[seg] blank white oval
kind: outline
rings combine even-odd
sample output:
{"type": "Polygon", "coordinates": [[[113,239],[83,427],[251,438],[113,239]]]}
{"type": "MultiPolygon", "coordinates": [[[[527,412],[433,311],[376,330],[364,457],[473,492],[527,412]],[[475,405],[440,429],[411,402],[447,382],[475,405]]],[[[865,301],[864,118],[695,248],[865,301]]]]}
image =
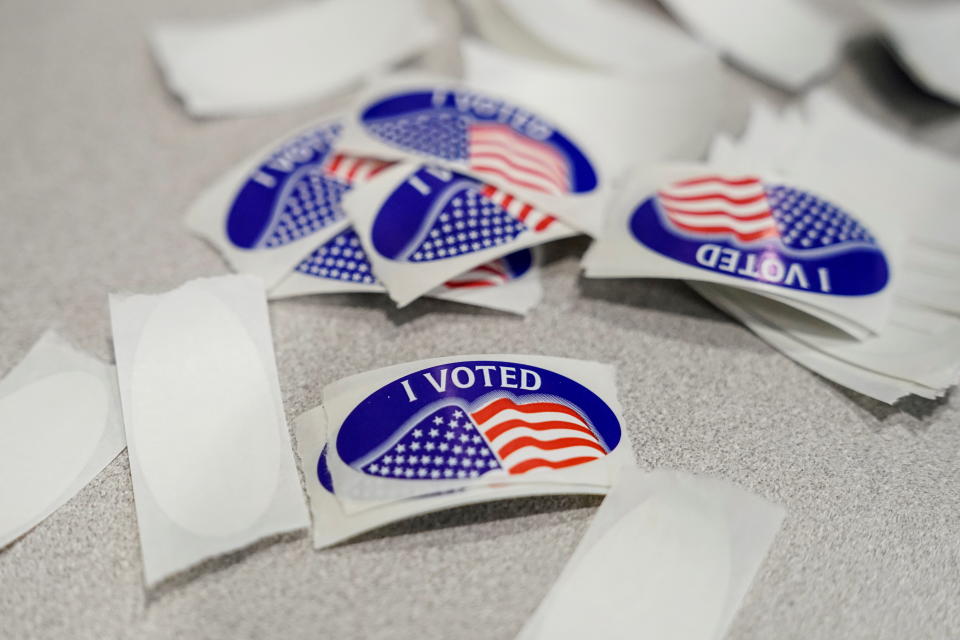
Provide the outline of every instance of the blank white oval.
{"type": "Polygon", "coordinates": [[[0,399],[0,533],[11,531],[33,520],[70,486],[88,463],[104,432],[108,411],[108,397],[102,381],[92,374],[80,371],[55,374],[31,383],[0,399]]]}
{"type": "Polygon", "coordinates": [[[239,318],[220,299],[193,286],[166,294],[144,324],[132,367],[131,392],[132,434],[139,468],[159,506],[177,525],[204,536],[224,536],[249,528],[267,509],[275,493],[279,477],[280,448],[279,425],[270,381],[253,340],[239,318]]]}
{"type": "Polygon", "coordinates": [[[611,528],[602,535],[558,586],[545,612],[539,637],[554,640],[596,638],[607,640],[630,639],[685,640],[714,637],[723,612],[730,576],[731,543],[723,516],[704,502],[681,492],[655,495],[625,515],[611,528]]]}

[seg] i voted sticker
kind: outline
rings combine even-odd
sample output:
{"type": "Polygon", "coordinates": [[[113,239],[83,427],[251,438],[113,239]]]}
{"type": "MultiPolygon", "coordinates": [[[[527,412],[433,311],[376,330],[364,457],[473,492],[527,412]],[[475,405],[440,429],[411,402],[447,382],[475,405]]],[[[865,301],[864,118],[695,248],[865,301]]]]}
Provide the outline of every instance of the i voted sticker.
{"type": "Polygon", "coordinates": [[[353,469],[368,476],[405,481],[505,477],[573,467],[605,458],[622,439],[621,426],[613,410],[598,395],[575,380],[545,368],[514,362],[465,360],[426,368],[394,380],[370,394],[347,415],[336,437],[336,455],[353,469]]]}
{"type": "Polygon", "coordinates": [[[385,161],[345,156],[333,152],[333,146],[342,129],[340,123],[331,123],[308,131],[285,143],[252,172],[237,192],[230,206],[225,225],[226,235],[234,247],[248,250],[278,248],[308,236],[343,219],[345,215],[340,205],[343,195],[356,181],[372,177],[391,164],[385,161]]]}
{"type": "Polygon", "coordinates": [[[368,135],[386,145],[411,154],[457,163],[475,173],[506,182],[511,186],[554,195],[582,194],[594,191],[598,185],[597,171],[583,151],[566,135],[537,115],[505,101],[468,90],[437,87],[432,89],[401,91],[376,100],[361,109],[360,124],[368,135]]]}
{"type": "Polygon", "coordinates": [[[629,217],[629,229],[635,239],[657,253],[686,264],[720,274],[800,291],[841,296],[864,296],[882,291],[890,280],[890,268],[884,252],[871,232],[850,214],[826,199],[792,186],[768,183],[752,176],[705,175],[670,184],[642,202],[629,217]]]}
{"type": "Polygon", "coordinates": [[[378,253],[391,260],[418,263],[448,259],[508,244],[522,234],[546,232],[556,222],[555,218],[533,206],[476,179],[460,173],[437,167],[425,166],[414,172],[385,199],[372,224],[371,241],[378,253]]]}

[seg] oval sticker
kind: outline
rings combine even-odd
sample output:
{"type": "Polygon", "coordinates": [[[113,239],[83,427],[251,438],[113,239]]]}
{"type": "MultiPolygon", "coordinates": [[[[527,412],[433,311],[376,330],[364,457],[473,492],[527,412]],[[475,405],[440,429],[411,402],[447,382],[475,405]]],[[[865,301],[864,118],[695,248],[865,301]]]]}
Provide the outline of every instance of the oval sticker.
{"type": "Polygon", "coordinates": [[[464,164],[473,172],[498,178],[515,186],[555,195],[588,193],[598,187],[597,172],[581,149],[560,131],[533,113],[501,100],[470,91],[439,88],[396,93],[368,105],[361,113],[360,121],[366,132],[381,142],[406,152],[464,164]]]}
{"type": "Polygon", "coordinates": [[[637,241],[660,254],[691,266],[735,277],[807,292],[844,296],[870,295],[883,290],[889,282],[890,269],[883,251],[868,229],[850,214],[829,201],[795,187],[764,182],[753,176],[734,177],[706,175],[673,183],[642,202],[633,212],[628,222],[630,231],[637,241]]]}
{"type": "Polygon", "coordinates": [[[352,468],[370,476],[411,481],[474,478],[482,476],[515,475],[535,471],[566,468],[600,459],[616,448],[621,438],[621,427],[615,413],[599,396],[578,382],[547,369],[513,362],[487,361],[461,361],[427,368],[393,381],[366,397],[345,419],[336,438],[337,455],[352,468]]]}
{"type": "Polygon", "coordinates": [[[331,123],[312,129],[287,142],[251,173],[239,190],[230,206],[226,222],[226,234],[232,244],[241,249],[266,249],[279,247],[315,232],[345,217],[339,203],[344,192],[350,184],[330,170],[325,161],[330,157],[333,143],[340,134],[342,127],[339,123],[331,123]]]}
{"type": "Polygon", "coordinates": [[[555,221],[554,217],[495,188],[467,175],[438,167],[424,166],[415,171],[388,196],[375,217],[371,230],[371,240],[375,249],[383,256],[391,260],[419,263],[448,259],[507,244],[524,232],[538,233],[549,229],[555,221]]]}

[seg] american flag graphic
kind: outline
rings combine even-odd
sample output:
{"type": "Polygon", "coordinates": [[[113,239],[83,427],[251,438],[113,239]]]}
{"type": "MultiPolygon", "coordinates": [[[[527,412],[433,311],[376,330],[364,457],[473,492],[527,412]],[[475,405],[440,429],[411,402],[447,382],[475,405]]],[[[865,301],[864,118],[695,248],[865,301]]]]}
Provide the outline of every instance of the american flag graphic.
{"type": "Polygon", "coordinates": [[[443,286],[449,289],[478,288],[501,285],[509,281],[511,276],[507,263],[502,259],[498,259],[489,263],[476,267],[445,282],[443,286]]]}
{"type": "Polygon", "coordinates": [[[391,144],[423,154],[446,160],[465,162],[470,169],[478,174],[495,176],[512,185],[550,194],[563,194],[571,192],[571,166],[566,156],[548,143],[536,140],[520,133],[508,125],[494,122],[470,121],[461,115],[442,111],[408,114],[372,122],[367,125],[372,134],[391,144]]]}
{"type": "Polygon", "coordinates": [[[554,220],[552,216],[489,185],[477,185],[466,187],[456,192],[435,212],[435,216],[426,229],[422,238],[409,254],[409,261],[420,262],[439,260],[499,246],[507,243],[526,231],[540,232],[548,229],[554,220]]]}
{"type": "Polygon", "coordinates": [[[503,396],[481,402],[472,412],[455,403],[449,403],[431,411],[402,430],[400,436],[370,458],[359,463],[364,472],[375,476],[405,479],[455,479],[474,478],[493,472],[504,472],[515,475],[542,468],[559,469],[596,460],[607,454],[607,450],[581,413],[561,401],[535,396],[522,403],[510,397],[503,396]]]}
{"type": "Polygon", "coordinates": [[[670,221],[679,229],[700,234],[732,235],[742,242],[750,242],[769,237],[778,237],[779,233],[762,182],[756,177],[728,177],[715,175],[695,178],[675,183],[659,191],[657,195],[660,204],[670,221]]]}
{"type": "Polygon", "coordinates": [[[337,153],[331,157],[329,162],[324,167],[324,172],[329,176],[336,178],[349,185],[364,182],[373,178],[379,173],[393,164],[392,162],[367,157],[346,155],[341,153],[337,153]]]}
{"type": "Polygon", "coordinates": [[[759,178],[749,176],[733,177],[710,175],[677,182],[659,191],[656,198],[668,220],[678,229],[698,235],[732,237],[744,243],[777,238],[785,247],[802,251],[837,246],[848,243],[876,245],[876,241],[866,228],[852,216],[827,200],[794,187],[764,184],[759,178]]]}
{"type": "Polygon", "coordinates": [[[508,125],[497,123],[474,122],[468,126],[469,168],[480,174],[494,175],[513,185],[551,194],[563,194],[570,192],[570,170],[566,159],[550,145],[522,135],[508,125]]]}

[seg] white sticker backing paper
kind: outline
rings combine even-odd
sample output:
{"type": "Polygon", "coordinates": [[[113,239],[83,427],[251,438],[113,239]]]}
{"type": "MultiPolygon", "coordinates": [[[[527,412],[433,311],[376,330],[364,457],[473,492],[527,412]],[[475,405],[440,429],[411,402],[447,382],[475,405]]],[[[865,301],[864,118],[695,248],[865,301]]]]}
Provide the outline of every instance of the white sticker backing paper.
{"type": "Polygon", "coordinates": [[[124,444],[115,369],[75,349],[54,333],[48,331],[31,349],[25,358],[0,381],[0,488],[0,550],[31,529],[69,500],[119,454],[124,444]]]}
{"type": "Polygon", "coordinates": [[[723,637],[778,531],[785,514],[783,509],[741,488],[720,480],[667,471],[644,472],[628,468],[607,496],[557,582],[519,635],[517,640],[582,640],[585,636],[614,640],[644,638],[715,640],[723,637]]]}
{"type": "Polygon", "coordinates": [[[110,306],[120,388],[147,585],[153,584],[208,557],[236,550],[263,537],[306,527],[308,520],[281,402],[263,284],[255,277],[235,275],[191,281],[168,293],[155,295],[110,296],[110,306]]]}
{"type": "Polygon", "coordinates": [[[598,363],[540,356],[500,355],[468,355],[411,362],[352,376],[325,387],[323,395],[328,421],[328,465],[332,483],[346,513],[360,510],[359,501],[395,500],[433,494],[467,486],[549,482],[608,486],[617,469],[634,461],[618,405],[613,367],[598,363]]]}

